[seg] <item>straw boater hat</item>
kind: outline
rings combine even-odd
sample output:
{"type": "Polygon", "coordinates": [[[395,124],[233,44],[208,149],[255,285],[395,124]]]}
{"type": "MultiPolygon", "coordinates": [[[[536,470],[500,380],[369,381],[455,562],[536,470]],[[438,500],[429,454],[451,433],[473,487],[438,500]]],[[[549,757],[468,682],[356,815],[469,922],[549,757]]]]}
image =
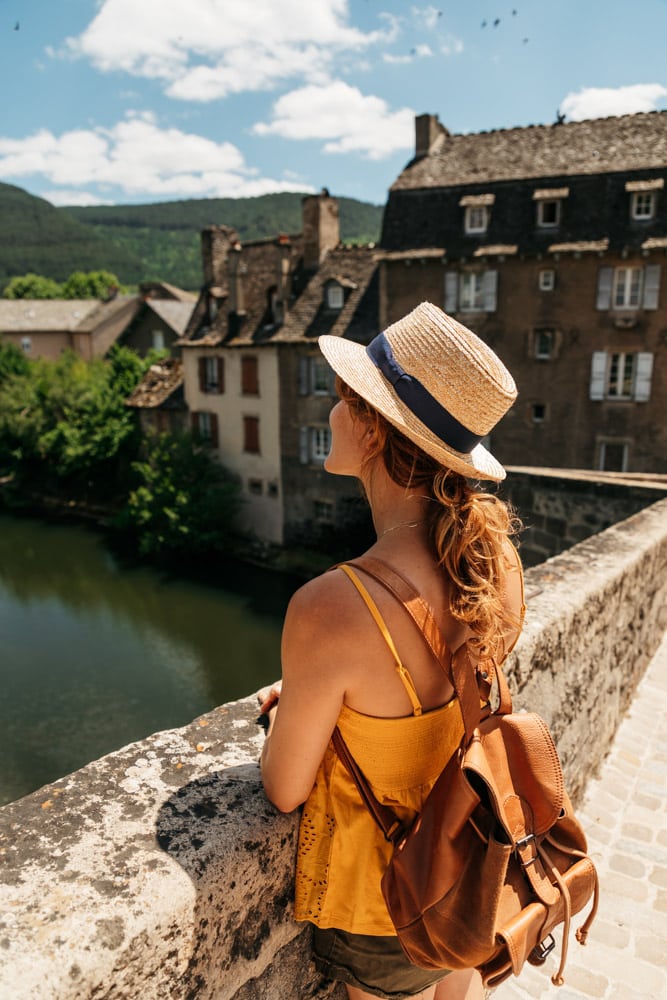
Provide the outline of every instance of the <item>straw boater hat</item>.
{"type": "Polygon", "coordinates": [[[431,303],[424,302],[377,337],[366,347],[336,336],[319,337],[321,350],[337,374],[406,436],[443,465],[468,477],[500,481],[506,477],[504,468],[480,443],[511,406],[517,394],[513,378],[494,352],[476,335],[431,303]]]}

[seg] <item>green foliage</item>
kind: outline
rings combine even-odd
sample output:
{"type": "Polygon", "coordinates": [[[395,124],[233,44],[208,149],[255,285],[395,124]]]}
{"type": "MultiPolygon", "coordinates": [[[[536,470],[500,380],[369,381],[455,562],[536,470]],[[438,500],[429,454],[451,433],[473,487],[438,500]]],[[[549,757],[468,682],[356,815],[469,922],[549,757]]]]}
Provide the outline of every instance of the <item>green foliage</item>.
{"type": "Polygon", "coordinates": [[[0,340],[0,384],[12,376],[19,375],[26,375],[30,367],[30,363],[21,350],[15,345],[8,342],[6,343],[0,340]]]}
{"type": "Polygon", "coordinates": [[[5,288],[2,294],[5,299],[56,299],[61,297],[61,287],[55,280],[32,273],[13,278],[5,288]]]}
{"type": "Polygon", "coordinates": [[[66,299],[84,299],[93,298],[106,299],[112,292],[120,291],[120,283],[116,275],[104,270],[87,272],[79,271],[73,272],[63,284],[61,298],[66,299]]]}
{"type": "Polygon", "coordinates": [[[190,434],[175,435],[161,434],[148,439],[145,458],[132,464],[139,481],[129,496],[127,506],[117,522],[123,530],[133,532],[137,538],[139,551],[144,556],[198,555],[223,550],[230,533],[230,526],[239,504],[239,486],[237,480],[212,458],[208,451],[196,443],[190,434]]]}

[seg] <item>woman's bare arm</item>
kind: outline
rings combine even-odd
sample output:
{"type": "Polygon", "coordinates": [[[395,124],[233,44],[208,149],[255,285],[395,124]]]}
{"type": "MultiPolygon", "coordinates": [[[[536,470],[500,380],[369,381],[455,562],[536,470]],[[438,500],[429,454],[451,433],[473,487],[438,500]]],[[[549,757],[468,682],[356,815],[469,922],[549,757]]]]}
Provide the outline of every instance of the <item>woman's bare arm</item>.
{"type": "Polygon", "coordinates": [[[347,672],[346,653],[354,639],[354,620],[356,609],[343,574],[330,573],[309,583],[294,595],[287,610],[282,639],[282,685],[277,702],[268,711],[270,722],[260,762],[265,791],[269,799],[283,812],[289,812],[305,801],[312,788],[316,774],[339,715],[345,694],[347,672]]]}

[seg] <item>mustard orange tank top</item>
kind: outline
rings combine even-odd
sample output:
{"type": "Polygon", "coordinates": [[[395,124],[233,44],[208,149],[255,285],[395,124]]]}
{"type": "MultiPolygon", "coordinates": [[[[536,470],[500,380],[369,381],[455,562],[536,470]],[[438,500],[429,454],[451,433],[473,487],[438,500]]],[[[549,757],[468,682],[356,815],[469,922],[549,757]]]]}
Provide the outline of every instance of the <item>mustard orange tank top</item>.
{"type": "MultiPolygon", "coordinates": [[[[352,779],[330,743],[316,775],[314,786],[304,806],[300,827],[296,870],[295,919],[310,921],[322,928],[335,927],[349,932],[371,935],[392,935],[396,934],[381,893],[380,881],[393,851],[364,804],[352,779]]],[[[401,819],[414,820],[437,778],[460,743],[464,728],[457,698],[434,710],[423,712],[410,675],[401,662],[390,635],[371,596],[351,568],[343,564],[342,569],[359,590],[394,656],[396,667],[414,708],[411,717],[382,718],[365,715],[343,705],[338,722],[343,738],[378,799],[391,807],[401,819]]]]}

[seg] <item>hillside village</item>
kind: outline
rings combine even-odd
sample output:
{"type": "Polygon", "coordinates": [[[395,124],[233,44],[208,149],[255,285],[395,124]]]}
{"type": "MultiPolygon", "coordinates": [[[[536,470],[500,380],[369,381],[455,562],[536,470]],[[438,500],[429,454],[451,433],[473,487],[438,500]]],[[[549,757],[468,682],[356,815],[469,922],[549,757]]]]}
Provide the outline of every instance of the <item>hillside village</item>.
{"type": "Polygon", "coordinates": [[[139,295],[99,305],[72,323],[73,303],[0,303],[0,330],[32,356],[61,350],[66,326],[70,345],[88,357],[106,350],[115,339],[145,353],[149,347],[167,347],[172,357],[150,370],[128,401],[147,432],[193,427],[223,464],[240,477],[245,501],[243,527],[266,542],[292,546],[357,526],[364,517],[356,482],[325,475],[323,465],[329,446],[328,414],[334,394],[332,375],[317,348],[317,336],[326,332],[365,343],[424,299],[435,302],[488,341],[514,374],[520,391],[518,403],[493,434],[493,450],[504,464],[621,472],[638,477],[667,472],[667,428],[664,417],[667,304],[662,268],[667,250],[667,111],[456,136],[430,114],[415,118],[415,154],[390,188],[379,245],[350,246],[340,242],[338,203],[326,190],[304,198],[301,232],[242,242],[230,225],[210,225],[202,231],[202,284],[197,300],[159,281],[141,288],[139,295]],[[58,328],[54,306],[70,310],[58,328]],[[53,325],[37,316],[42,306],[53,325]]]}

